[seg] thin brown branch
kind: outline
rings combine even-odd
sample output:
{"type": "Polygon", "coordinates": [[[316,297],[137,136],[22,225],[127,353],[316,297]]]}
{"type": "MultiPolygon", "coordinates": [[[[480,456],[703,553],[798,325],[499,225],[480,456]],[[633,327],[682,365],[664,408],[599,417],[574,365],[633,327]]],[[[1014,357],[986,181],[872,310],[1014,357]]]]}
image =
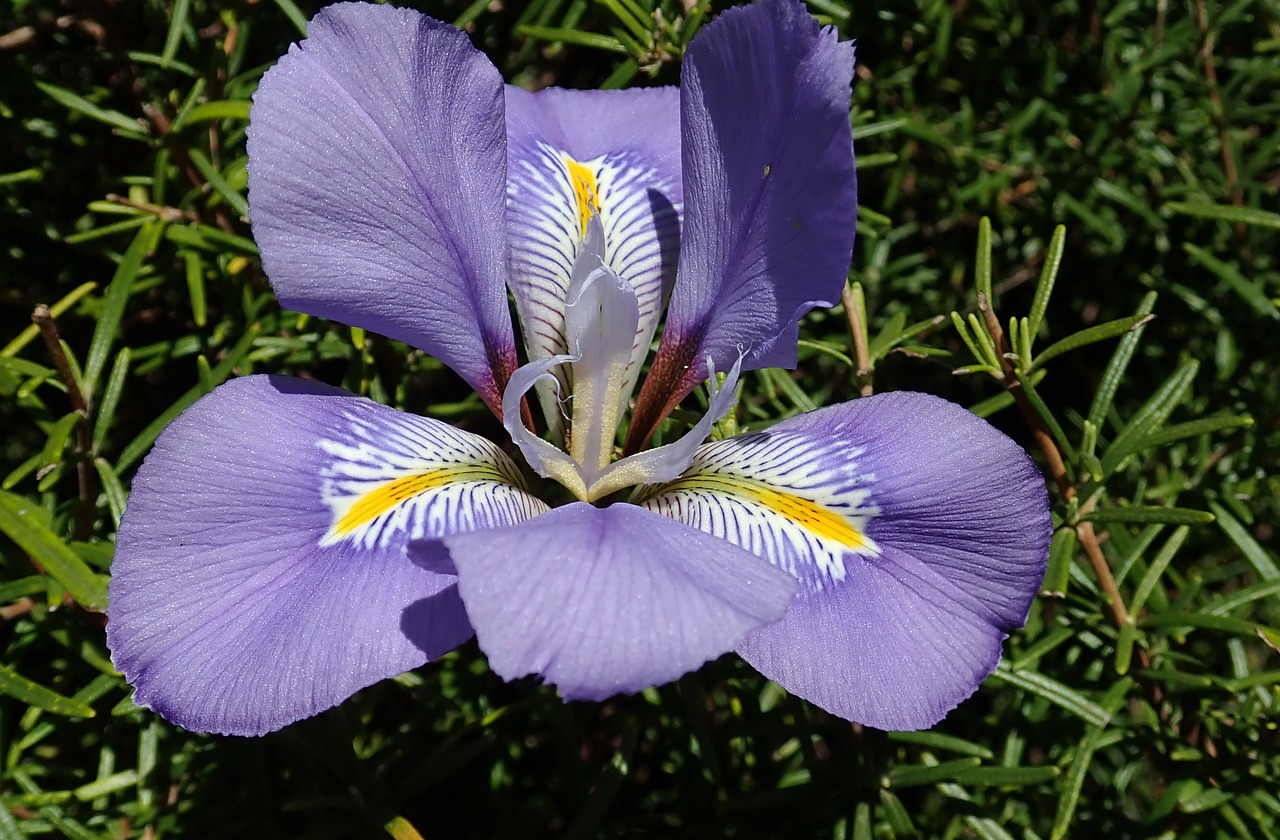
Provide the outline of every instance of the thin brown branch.
{"type": "Polygon", "coordinates": [[[113,193],[107,193],[105,197],[106,201],[139,210],[153,215],[166,222],[177,222],[186,221],[199,222],[199,216],[192,210],[183,211],[172,207],[155,205],[147,202],[134,201],[130,198],[113,193]]]}
{"type": "Polygon", "coordinates": [[[31,318],[39,330],[60,378],[65,385],[72,408],[78,415],[76,465],[80,505],[77,532],[78,539],[87,540],[91,534],[96,498],[90,462],[92,443],[92,436],[89,421],[89,402],[71,368],[59,336],[54,318],[48,306],[39,303],[34,310],[31,318]]]}
{"type": "Polygon", "coordinates": [[[1125,625],[1130,619],[1126,606],[1116,584],[1091,522],[1083,521],[1076,525],[1077,536],[1108,600],[1117,626],[1125,625]]]}
{"type": "MultiPolygon", "coordinates": [[[[989,334],[996,348],[1006,388],[1011,394],[1032,434],[1037,446],[1045,456],[1049,474],[1057,486],[1064,501],[1069,502],[1077,497],[1076,489],[1067,472],[1061,453],[1045,423],[1027,397],[1021,386],[1009,355],[1004,333],[998,319],[984,294],[978,293],[978,306],[989,334]]],[[[1128,612],[1091,523],[1079,522],[1076,526],[1077,536],[1107,599],[1117,626],[1122,626],[1130,620],[1128,612]]]]}
{"type": "Polygon", "coordinates": [[[1207,90],[1212,108],[1215,125],[1218,131],[1225,176],[1231,201],[1236,205],[1242,205],[1243,197],[1240,189],[1238,171],[1227,128],[1226,116],[1217,78],[1213,52],[1216,37],[1216,33],[1210,31],[1207,11],[1203,0],[1196,0],[1195,4],[1197,25],[1204,39],[1201,51],[1207,90]]]}
{"type": "Polygon", "coordinates": [[[19,617],[29,614],[36,604],[30,597],[22,597],[16,601],[3,607],[0,607],[0,621],[7,622],[19,617]]]}
{"type": "Polygon", "coordinates": [[[60,378],[66,387],[73,410],[88,416],[88,403],[71,368],[62,346],[54,318],[48,306],[39,303],[33,310],[32,318],[44,341],[60,378]]]}

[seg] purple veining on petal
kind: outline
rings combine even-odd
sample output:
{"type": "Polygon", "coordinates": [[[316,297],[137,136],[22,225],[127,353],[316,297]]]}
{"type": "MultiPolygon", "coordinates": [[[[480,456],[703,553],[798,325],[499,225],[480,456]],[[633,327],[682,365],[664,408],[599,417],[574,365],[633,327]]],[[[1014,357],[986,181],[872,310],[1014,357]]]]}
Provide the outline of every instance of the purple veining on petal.
{"type": "Polygon", "coordinates": [[[309,25],[309,35],[266,74],[254,99],[248,138],[250,216],[267,275],[284,306],[369,329],[421,348],[442,359],[472,385],[496,413],[505,379],[516,367],[515,344],[506,296],[505,188],[506,152],[503,82],[495,67],[458,30],[409,10],[361,4],[337,4],[322,11],[309,25]]]}
{"type": "Polygon", "coordinates": [[[459,529],[513,523],[545,511],[545,506],[519,488],[514,468],[492,443],[434,421],[402,413],[332,387],[286,377],[251,376],[223,385],[188,409],[164,431],[137,474],[118,537],[109,592],[107,636],[115,664],[137,688],[136,701],[190,730],[248,735],[261,734],[333,706],[361,688],[443,654],[472,634],[451,577],[432,574],[408,562],[406,542],[459,529]],[[394,476],[426,475],[478,474],[478,479],[419,483],[424,490],[395,506],[373,504],[343,520],[344,496],[375,495],[394,476]]]}
{"type": "Polygon", "coordinates": [[[685,213],[678,274],[654,368],[640,394],[626,451],[637,451],[667,413],[704,377],[703,360],[709,356],[723,369],[745,351],[744,369],[795,365],[798,319],[815,306],[834,306],[845,282],[854,237],[856,185],[849,113],[853,45],[838,42],[834,30],[820,29],[803,4],[792,0],[762,0],[754,5],[727,10],[689,45],[682,70],[681,111],[685,213]]]}
{"type": "Polygon", "coordinates": [[[653,491],[645,506],[752,550],[793,573],[801,583],[801,592],[783,620],[752,632],[738,649],[746,660],[793,693],[847,719],[889,730],[929,727],[976,689],[998,662],[1001,639],[1023,622],[1043,576],[1051,527],[1043,477],[1017,444],[961,407],[924,394],[891,393],[822,409],[783,421],[765,431],[704,445],[685,477],[653,491]]]}
{"type": "Polygon", "coordinates": [[[726,652],[751,629],[777,619],[788,608],[796,582],[755,555],[632,505],[618,504],[603,509],[576,502],[519,526],[448,537],[438,542],[416,543],[410,550],[420,562],[439,569],[445,561],[435,555],[446,550],[459,575],[459,590],[492,669],[507,680],[534,673],[556,686],[567,699],[599,699],[667,682],[726,652]]]}

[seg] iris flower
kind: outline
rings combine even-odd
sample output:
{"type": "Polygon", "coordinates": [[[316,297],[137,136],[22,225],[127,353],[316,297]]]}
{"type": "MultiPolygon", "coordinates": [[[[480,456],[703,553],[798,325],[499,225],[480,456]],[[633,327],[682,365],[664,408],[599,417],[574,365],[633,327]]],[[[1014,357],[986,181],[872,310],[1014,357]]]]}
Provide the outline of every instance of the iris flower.
{"type": "Polygon", "coordinates": [[[1023,622],[1043,571],[1050,527],[1043,479],[1018,445],[959,406],[921,393],[890,393],[820,409],[741,436],[704,442],[731,407],[741,371],[796,364],[799,317],[840,298],[852,250],[857,195],[848,107],[854,52],[793,0],[768,0],[724,12],[688,45],[679,89],[529,92],[511,87],[458,29],[407,10],[363,4],[332,5],[263,80],[253,102],[248,143],[250,219],[266,272],[283,306],[371,330],[434,354],[470,384],[503,424],[521,458],[569,502],[549,506],[495,442],[307,379],[251,375],[217,387],[171,423],[138,472],[118,537],[107,615],[113,661],[136,688],[136,702],[191,730],[259,735],[333,706],[365,686],[443,655],[474,634],[493,671],[507,680],[535,674],[570,699],[597,699],[665,683],[731,650],[788,690],[841,717],[889,730],[929,727],[973,691],[997,663],[1005,634],[1023,622]],[[676,441],[651,447],[656,428],[705,380],[710,410],[676,441]],[[511,316],[511,299],[523,328],[523,367],[511,316]],[[657,352],[640,380],[661,320],[657,352]]]}

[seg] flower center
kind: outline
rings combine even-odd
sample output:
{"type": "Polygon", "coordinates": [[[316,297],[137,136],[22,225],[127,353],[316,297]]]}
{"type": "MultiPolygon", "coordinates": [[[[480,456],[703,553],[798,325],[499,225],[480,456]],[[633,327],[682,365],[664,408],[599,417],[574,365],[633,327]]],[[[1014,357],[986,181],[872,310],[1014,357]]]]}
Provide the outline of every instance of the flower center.
{"type": "Polygon", "coordinates": [[[604,257],[604,235],[599,216],[593,214],[588,221],[587,234],[574,267],[568,291],[566,314],[567,341],[572,357],[572,423],[568,435],[569,453],[587,473],[590,483],[613,461],[614,439],[630,394],[625,391],[627,369],[639,319],[639,307],[634,289],[606,264],[604,257]]]}

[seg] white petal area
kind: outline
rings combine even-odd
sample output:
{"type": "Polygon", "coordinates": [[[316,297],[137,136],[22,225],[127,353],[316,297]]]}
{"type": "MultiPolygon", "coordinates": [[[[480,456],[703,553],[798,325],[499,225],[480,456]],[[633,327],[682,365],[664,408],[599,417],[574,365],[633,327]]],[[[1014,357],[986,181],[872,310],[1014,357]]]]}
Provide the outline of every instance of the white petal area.
{"type": "Polygon", "coordinates": [[[558,410],[560,403],[560,385],[554,371],[558,366],[575,361],[576,356],[560,355],[531,362],[517,369],[510,378],[502,397],[503,425],[533,470],[543,477],[557,481],[572,492],[578,499],[588,499],[588,488],[581,466],[570,455],[535,434],[524,425],[521,414],[522,401],[528,392],[543,383],[550,385],[551,404],[558,410]]]}
{"type": "Polygon", "coordinates": [[[522,424],[520,408],[522,398],[541,381],[557,382],[553,370],[559,365],[578,362],[578,356],[557,356],[523,365],[512,375],[503,395],[503,419],[504,427],[536,473],[559,482],[582,501],[593,502],[630,487],[673,480],[684,472],[694,460],[698,445],[710,435],[713,425],[735,406],[741,358],[718,386],[714,367],[709,363],[711,377],[709,409],[694,427],[675,442],[615,461],[602,470],[593,464],[585,464],[530,431],[522,424]]]}
{"type": "MultiPolygon", "coordinates": [[[[626,503],[599,508],[577,502],[517,526],[443,538],[458,575],[460,593],[492,669],[507,680],[535,673],[556,686],[567,699],[601,699],[667,682],[732,649],[749,631],[778,619],[786,610],[796,589],[795,581],[766,562],[730,544],[626,503]]],[[[427,542],[412,547],[416,560],[430,568],[445,565],[430,555],[440,552],[439,543],[427,542]]]]}
{"type": "Polygon", "coordinates": [[[699,447],[687,472],[676,480],[646,489],[642,506],[730,541],[776,563],[802,581],[804,591],[817,592],[845,578],[845,557],[851,553],[875,555],[878,549],[867,533],[869,521],[878,513],[870,492],[874,477],[858,470],[860,450],[853,446],[840,446],[837,458],[830,441],[771,431],[708,443],[699,447]]]}
{"type": "Polygon", "coordinates": [[[431,419],[405,414],[394,427],[355,411],[344,416],[342,424],[318,444],[331,459],[321,473],[320,493],[333,518],[321,545],[348,542],[367,548],[382,548],[405,537],[423,538],[523,521],[546,511],[547,505],[527,492],[522,476],[508,457],[490,441],[431,419]]]}

